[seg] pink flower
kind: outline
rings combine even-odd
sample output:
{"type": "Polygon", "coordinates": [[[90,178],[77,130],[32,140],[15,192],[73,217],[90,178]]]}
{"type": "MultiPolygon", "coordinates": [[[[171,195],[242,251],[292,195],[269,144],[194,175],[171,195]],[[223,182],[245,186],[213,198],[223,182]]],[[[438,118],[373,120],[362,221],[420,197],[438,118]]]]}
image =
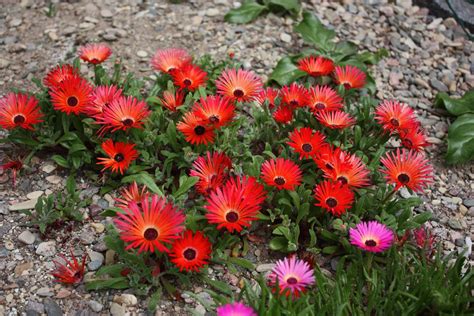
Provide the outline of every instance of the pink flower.
{"type": "Polygon", "coordinates": [[[355,228],[350,228],[349,232],[351,245],[352,244],[364,250],[372,252],[382,252],[388,249],[392,245],[394,238],[394,234],[387,226],[376,221],[370,221],[368,222],[362,222],[357,224],[355,228]]]}
{"type": "Polygon", "coordinates": [[[223,305],[217,308],[217,316],[258,316],[255,312],[251,307],[247,306],[240,302],[235,302],[229,304],[223,305]]]}
{"type": "Polygon", "coordinates": [[[287,258],[277,261],[275,266],[272,270],[268,277],[271,285],[276,285],[277,283],[280,288],[280,293],[284,293],[287,295],[293,294],[295,298],[298,297],[300,292],[304,292],[305,288],[315,283],[314,273],[308,263],[302,260],[299,260],[294,256],[289,259],[287,258]]]}

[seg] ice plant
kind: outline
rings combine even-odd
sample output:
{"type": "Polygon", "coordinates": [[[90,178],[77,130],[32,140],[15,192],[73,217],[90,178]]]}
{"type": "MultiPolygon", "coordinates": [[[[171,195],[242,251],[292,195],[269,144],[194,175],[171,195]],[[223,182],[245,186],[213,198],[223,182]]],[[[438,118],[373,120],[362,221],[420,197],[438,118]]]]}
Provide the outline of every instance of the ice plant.
{"type": "Polygon", "coordinates": [[[299,154],[300,159],[306,159],[315,156],[319,149],[324,143],[325,137],[322,133],[318,131],[314,132],[310,127],[304,127],[299,129],[295,129],[289,136],[289,140],[287,143],[295,152],[299,154]]]}
{"type": "Polygon", "coordinates": [[[171,261],[173,263],[178,267],[180,271],[186,270],[187,271],[194,271],[199,272],[202,267],[208,263],[212,251],[211,242],[207,239],[202,232],[198,231],[194,234],[190,229],[184,232],[183,236],[173,242],[170,253],[171,261]]]}
{"type": "Polygon", "coordinates": [[[122,89],[120,89],[114,85],[107,86],[97,86],[93,91],[91,95],[92,100],[89,106],[85,110],[86,114],[92,117],[97,115],[101,115],[105,108],[109,107],[112,102],[122,96],[122,89]]]}
{"type": "Polygon", "coordinates": [[[381,162],[385,168],[382,168],[381,172],[385,174],[387,182],[391,184],[395,184],[395,190],[398,190],[402,187],[406,187],[416,192],[422,192],[433,180],[432,178],[433,168],[424,154],[414,150],[400,149],[399,148],[394,152],[388,152],[385,156],[381,158],[381,162]]]}
{"type": "Polygon", "coordinates": [[[199,66],[191,64],[186,64],[181,67],[170,72],[173,79],[175,85],[183,89],[186,89],[190,91],[194,91],[200,87],[206,85],[207,77],[207,73],[200,68],[199,66]]]}
{"type": "Polygon", "coordinates": [[[184,134],[186,141],[192,144],[209,144],[213,142],[215,136],[214,131],[214,127],[201,118],[197,116],[192,112],[185,113],[181,122],[177,123],[177,128],[180,132],[184,134]]]}
{"type": "Polygon", "coordinates": [[[302,173],[298,165],[296,165],[293,161],[282,158],[276,158],[264,162],[261,169],[261,178],[265,181],[267,185],[275,187],[280,190],[284,189],[288,190],[292,190],[301,183],[302,177],[302,173]]]}
{"type": "Polygon", "coordinates": [[[307,106],[309,103],[309,93],[307,89],[303,86],[293,82],[290,86],[283,86],[280,92],[281,99],[283,104],[289,106],[293,109],[300,107],[307,106]]]}
{"type": "Polygon", "coordinates": [[[110,168],[114,172],[119,172],[121,175],[138,156],[138,152],[134,148],[135,144],[119,142],[114,142],[110,138],[101,144],[101,147],[108,157],[104,158],[99,156],[97,164],[104,165],[103,171],[110,168]]]}
{"type": "Polygon", "coordinates": [[[209,96],[200,99],[200,101],[195,103],[192,110],[196,116],[202,119],[208,123],[216,128],[219,128],[228,124],[233,118],[235,114],[235,107],[228,98],[224,98],[218,95],[214,96],[209,96]]]}
{"type": "Polygon", "coordinates": [[[231,100],[241,102],[245,102],[249,101],[258,95],[262,89],[263,84],[261,80],[254,72],[241,69],[226,69],[215,82],[217,93],[229,98],[231,100]]]}
{"type": "Polygon", "coordinates": [[[130,96],[122,96],[113,100],[108,107],[103,108],[102,116],[98,118],[98,123],[103,124],[101,133],[107,130],[114,132],[120,130],[126,131],[132,128],[142,128],[145,120],[151,113],[147,105],[144,101],[140,101],[134,97],[130,96]]]}
{"type": "Polygon", "coordinates": [[[232,166],[230,158],[223,153],[215,152],[213,153],[207,152],[205,156],[198,157],[193,163],[191,173],[190,171],[190,176],[194,176],[200,178],[196,184],[197,191],[203,194],[207,194],[218,187],[222,186],[227,178],[228,172],[232,166]]]}
{"type": "Polygon", "coordinates": [[[324,176],[334,181],[350,187],[357,188],[368,186],[370,183],[370,172],[367,167],[359,157],[354,154],[349,154],[338,150],[334,154],[329,162],[331,168],[323,169],[324,176]]]}
{"type": "Polygon", "coordinates": [[[311,76],[315,77],[322,76],[326,76],[332,73],[334,69],[334,63],[332,60],[325,58],[321,56],[309,56],[302,59],[298,61],[298,68],[306,73],[311,76]]]}
{"type": "Polygon", "coordinates": [[[415,242],[418,248],[426,250],[428,255],[430,256],[433,254],[434,250],[435,241],[435,237],[429,229],[425,226],[421,226],[413,231],[413,235],[415,239],[415,242]]]}
{"type": "Polygon", "coordinates": [[[241,191],[242,197],[244,199],[252,199],[254,205],[257,205],[260,211],[260,206],[265,200],[267,196],[267,192],[265,190],[263,185],[257,182],[256,178],[249,176],[236,176],[229,179],[225,184],[225,186],[231,186],[236,188],[241,191]]]}
{"type": "Polygon", "coordinates": [[[76,69],[72,66],[68,64],[63,64],[65,65],[59,65],[54,68],[48,72],[48,73],[43,80],[44,85],[48,87],[49,88],[53,88],[60,84],[63,81],[71,77],[78,77],[79,75],[77,69],[76,69]]]}
{"type": "Polygon", "coordinates": [[[133,201],[139,204],[143,198],[145,198],[149,193],[146,186],[144,185],[140,190],[136,182],[135,181],[127,187],[121,190],[120,193],[120,198],[115,198],[115,206],[122,208],[128,208],[129,203],[133,201]]]}
{"type": "Polygon", "coordinates": [[[270,109],[274,108],[276,104],[276,100],[279,95],[279,90],[269,87],[268,88],[261,90],[259,94],[258,95],[254,97],[254,99],[258,105],[263,106],[267,104],[270,109]]]}
{"type": "Polygon", "coordinates": [[[112,53],[112,51],[108,45],[100,43],[92,43],[81,47],[78,50],[79,57],[84,61],[96,65],[101,63],[108,59],[112,53]]]}
{"type": "Polygon", "coordinates": [[[323,125],[331,129],[343,129],[351,126],[356,123],[355,119],[353,118],[347,113],[340,110],[336,110],[334,111],[320,111],[316,113],[316,119],[323,125]]]}
{"type": "Polygon", "coordinates": [[[314,271],[311,268],[307,262],[297,259],[295,255],[290,258],[286,258],[277,261],[275,266],[268,276],[270,285],[274,286],[279,285],[279,292],[288,296],[292,295],[293,297],[297,297],[309,287],[315,283],[314,271]]]}
{"type": "Polygon", "coordinates": [[[405,148],[419,151],[423,151],[425,146],[426,147],[430,145],[427,141],[426,136],[424,132],[421,128],[414,128],[416,129],[405,130],[401,132],[399,136],[402,144],[405,148]]]}
{"type": "Polygon", "coordinates": [[[82,263],[79,263],[72,250],[70,251],[71,255],[72,261],[70,261],[62,254],[59,256],[63,259],[64,263],[61,263],[57,261],[53,260],[55,266],[55,270],[51,274],[55,277],[55,281],[66,284],[79,284],[82,280],[84,276],[85,269],[85,265],[87,256],[88,255],[84,254],[82,259],[82,263]]]}
{"type": "Polygon", "coordinates": [[[280,105],[274,112],[272,115],[275,121],[282,124],[286,124],[290,123],[293,119],[293,111],[290,106],[286,105],[280,105]]]}
{"type": "Polygon", "coordinates": [[[133,201],[129,203],[128,208],[124,209],[124,213],[118,213],[114,220],[114,223],[120,232],[120,238],[128,244],[126,250],[137,248],[139,253],[144,252],[152,252],[156,251],[168,253],[169,249],[165,246],[172,243],[176,239],[180,238],[179,234],[184,230],[184,225],[185,217],[184,213],[169,202],[155,194],[143,197],[140,204],[133,201]]]}
{"type": "Polygon", "coordinates": [[[394,238],[394,233],[385,225],[376,221],[370,221],[357,224],[355,228],[350,228],[349,231],[350,243],[364,250],[371,252],[382,252],[390,248],[393,242],[394,238]]]}
{"type": "Polygon", "coordinates": [[[321,207],[336,216],[340,216],[353,206],[352,205],[354,199],[354,194],[347,186],[342,184],[339,182],[334,182],[326,180],[317,185],[314,191],[316,201],[319,202],[314,205],[321,207]]]}
{"type": "Polygon", "coordinates": [[[183,90],[179,90],[175,92],[169,91],[165,91],[163,92],[163,96],[159,98],[161,102],[162,105],[169,110],[173,112],[177,111],[177,107],[183,105],[185,94],[183,90]]]}
{"type": "Polygon", "coordinates": [[[309,89],[309,108],[315,113],[326,110],[329,111],[340,110],[343,106],[343,99],[339,96],[335,90],[328,86],[321,86],[318,85],[309,89]]]}
{"type": "Polygon", "coordinates": [[[12,170],[12,184],[14,188],[16,184],[17,174],[22,168],[23,167],[23,163],[19,160],[13,160],[11,161],[10,161],[1,165],[0,166],[0,171],[3,172],[6,170],[12,170]]]}
{"type": "Polygon", "coordinates": [[[366,82],[366,75],[363,71],[356,67],[349,65],[344,66],[337,66],[334,72],[335,82],[339,85],[343,85],[346,90],[358,88],[362,88],[366,82]]]}
{"type": "Polygon", "coordinates": [[[257,316],[257,314],[251,307],[247,306],[240,302],[234,302],[217,307],[216,312],[217,312],[217,316],[257,316]]]}
{"type": "Polygon", "coordinates": [[[78,77],[68,77],[49,91],[51,97],[51,101],[55,109],[68,114],[73,114],[77,115],[86,112],[86,110],[90,105],[92,101],[92,93],[93,89],[86,79],[78,77]]]}
{"type": "Polygon", "coordinates": [[[192,57],[188,54],[186,50],[179,48],[168,48],[166,49],[158,49],[154,55],[151,60],[151,64],[154,69],[165,73],[169,73],[174,70],[179,69],[186,64],[191,63],[192,57]]]}
{"type": "Polygon", "coordinates": [[[385,100],[377,106],[375,113],[375,118],[379,124],[381,124],[384,130],[391,132],[400,132],[408,130],[412,130],[419,127],[419,123],[416,118],[414,111],[409,105],[393,100],[385,100]]]}
{"type": "Polygon", "coordinates": [[[42,122],[43,116],[38,105],[38,101],[35,97],[20,93],[14,93],[12,92],[0,99],[0,127],[9,130],[14,129],[18,127],[23,129],[34,130],[34,125],[42,122]]]}

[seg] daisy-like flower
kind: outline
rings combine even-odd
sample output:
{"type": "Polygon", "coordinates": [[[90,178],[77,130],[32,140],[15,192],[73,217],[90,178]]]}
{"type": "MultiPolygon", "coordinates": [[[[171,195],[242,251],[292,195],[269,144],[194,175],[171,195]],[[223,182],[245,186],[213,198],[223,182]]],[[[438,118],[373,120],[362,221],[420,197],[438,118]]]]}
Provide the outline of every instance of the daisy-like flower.
{"type": "Polygon", "coordinates": [[[99,157],[97,164],[104,165],[103,171],[109,168],[114,172],[120,172],[122,175],[126,169],[128,169],[129,165],[138,157],[138,152],[134,148],[136,144],[131,144],[127,143],[119,142],[114,143],[110,138],[101,144],[102,149],[108,157],[107,158],[99,157]]]}
{"type": "Polygon", "coordinates": [[[162,72],[169,73],[174,70],[179,69],[183,66],[191,62],[192,58],[187,52],[186,50],[179,48],[169,48],[165,49],[158,49],[154,55],[151,60],[151,64],[154,69],[162,72]]]}
{"type": "Polygon", "coordinates": [[[197,89],[201,86],[205,86],[207,79],[207,73],[200,68],[199,66],[188,63],[179,68],[174,70],[170,73],[173,79],[175,85],[183,89],[186,89],[190,91],[193,91],[197,89]]]}
{"type": "Polygon", "coordinates": [[[352,205],[354,198],[354,194],[347,186],[343,185],[339,182],[334,182],[326,180],[317,185],[314,191],[315,197],[318,203],[314,205],[319,206],[336,216],[340,216],[353,206],[352,205]]]}
{"type": "Polygon", "coordinates": [[[102,115],[98,119],[98,124],[103,124],[102,133],[106,130],[110,130],[114,132],[118,130],[123,130],[125,131],[132,128],[142,128],[144,121],[151,113],[144,101],[140,101],[134,97],[130,96],[122,96],[113,100],[109,107],[104,107],[102,115]]]}
{"type": "Polygon", "coordinates": [[[424,147],[426,147],[430,145],[427,141],[426,136],[424,132],[421,128],[416,128],[418,129],[406,130],[400,132],[400,138],[403,146],[408,149],[411,149],[419,151],[423,151],[424,147]]]}
{"type": "Polygon", "coordinates": [[[91,43],[79,48],[78,50],[79,56],[82,60],[95,65],[99,64],[103,62],[109,58],[112,53],[112,51],[108,45],[100,43],[91,43]]]}
{"type": "Polygon", "coordinates": [[[177,111],[177,107],[183,105],[185,94],[183,90],[179,90],[174,93],[170,91],[164,91],[163,93],[163,97],[159,98],[161,102],[162,105],[169,110],[173,112],[177,111]]]}
{"type": "Polygon", "coordinates": [[[169,202],[155,194],[150,196],[145,196],[141,201],[140,206],[135,202],[130,202],[128,208],[124,209],[124,213],[117,213],[117,217],[113,220],[120,233],[120,237],[124,242],[128,243],[126,250],[137,248],[139,253],[144,252],[153,252],[157,250],[168,254],[169,250],[165,244],[171,244],[173,240],[180,238],[179,234],[184,231],[184,225],[185,217],[184,213],[169,202]]]}
{"type": "Polygon", "coordinates": [[[254,99],[258,105],[263,106],[266,104],[268,104],[269,109],[273,109],[275,106],[277,97],[279,96],[279,91],[280,90],[269,87],[267,88],[262,90],[258,95],[254,97],[254,99]]]}
{"type": "Polygon", "coordinates": [[[287,105],[294,109],[295,108],[306,106],[309,104],[309,93],[307,89],[303,86],[293,82],[290,86],[283,86],[280,92],[282,99],[282,103],[287,105]]]}
{"type": "Polygon", "coordinates": [[[334,155],[331,163],[333,168],[328,170],[323,170],[324,176],[330,179],[335,182],[339,182],[344,185],[347,185],[352,188],[358,188],[368,186],[370,183],[370,172],[367,167],[363,162],[358,156],[345,153],[340,150],[339,154],[334,155]]]}
{"type": "Polygon", "coordinates": [[[288,124],[293,118],[293,111],[290,106],[286,105],[280,105],[273,113],[272,115],[275,121],[282,124],[288,124]]]}
{"type": "Polygon", "coordinates": [[[381,170],[386,176],[387,183],[395,184],[395,191],[405,186],[415,192],[422,192],[424,188],[433,182],[433,168],[424,154],[414,150],[398,149],[394,152],[388,152],[385,156],[381,158],[381,162],[385,168],[381,170]]]}
{"type": "Polygon", "coordinates": [[[68,78],[73,77],[77,77],[79,76],[78,72],[75,68],[68,64],[64,64],[66,65],[59,65],[54,68],[48,72],[48,73],[43,80],[44,85],[48,87],[49,88],[53,88],[55,87],[63,81],[68,78]]]}
{"type": "Polygon", "coordinates": [[[241,69],[225,69],[215,83],[218,93],[232,100],[232,101],[245,102],[249,101],[260,93],[263,85],[261,80],[254,72],[241,69]]]}
{"type": "Polygon", "coordinates": [[[220,96],[216,95],[217,96],[208,96],[205,98],[201,98],[200,101],[195,103],[192,109],[195,115],[199,117],[205,121],[209,124],[217,128],[224,126],[231,121],[235,114],[235,107],[228,98],[224,98],[220,96]]]}
{"type": "Polygon", "coordinates": [[[78,77],[70,77],[65,79],[55,87],[50,90],[49,92],[54,109],[55,109],[68,114],[76,114],[84,113],[90,105],[92,101],[92,86],[85,79],[78,77]]]}
{"type": "Polygon", "coordinates": [[[419,123],[416,118],[414,111],[409,105],[393,100],[385,100],[377,106],[375,113],[375,118],[382,126],[384,130],[391,132],[401,132],[405,130],[411,130],[418,127],[419,123]]]}
{"type": "MultiPolygon", "coordinates": [[[[267,193],[264,188],[262,184],[258,183],[256,178],[249,176],[238,176],[231,178],[226,182],[225,186],[232,186],[237,188],[237,189],[242,191],[242,199],[252,199],[254,204],[259,206],[264,202],[267,197],[267,193]]],[[[257,209],[260,210],[260,207],[257,209]]]]}
{"type": "Polygon", "coordinates": [[[268,276],[269,282],[271,286],[275,286],[278,284],[280,292],[288,296],[298,297],[300,294],[305,292],[306,288],[314,284],[315,282],[314,272],[307,262],[298,259],[293,255],[290,259],[286,258],[277,261],[275,266],[268,276]]]}
{"type": "Polygon", "coordinates": [[[42,122],[43,116],[38,105],[38,100],[33,96],[27,96],[26,94],[18,93],[12,93],[12,92],[0,99],[0,127],[10,130],[18,127],[29,130],[33,130],[34,129],[33,125],[42,122]]]}
{"type": "Polygon", "coordinates": [[[92,100],[89,106],[85,110],[87,115],[91,116],[102,115],[104,108],[108,107],[115,100],[122,96],[122,90],[118,88],[118,87],[114,85],[108,86],[98,86],[93,90],[92,95],[92,100]]]}
{"type": "Polygon", "coordinates": [[[337,66],[335,69],[335,80],[338,85],[343,85],[346,90],[350,89],[361,88],[366,84],[366,75],[363,71],[356,67],[349,65],[344,66],[337,66]]]}
{"type": "Polygon", "coordinates": [[[284,189],[288,190],[292,190],[301,183],[302,177],[302,173],[298,165],[293,162],[293,161],[282,158],[278,158],[265,161],[262,166],[261,174],[261,178],[270,186],[274,186],[280,190],[284,189]]]}
{"type": "Polygon", "coordinates": [[[332,145],[325,143],[320,148],[316,154],[313,159],[317,165],[323,172],[327,173],[331,172],[334,168],[334,161],[338,160],[340,156],[343,152],[339,147],[333,148],[332,145]]]}
{"type": "Polygon", "coordinates": [[[357,224],[355,228],[349,228],[350,243],[364,250],[371,252],[382,252],[388,249],[393,243],[394,237],[394,233],[385,225],[376,221],[371,221],[367,222],[362,222],[357,224]]]}
{"type": "Polygon", "coordinates": [[[351,126],[356,123],[355,119],[347,113],[340,110],[336,110],[334,111],[319,111],[316,115],[316,119],[322,124],[327,127],[331,129],[343,129],[351,126]]]}
{"type": "Polygon", "coordinates": [[[187,271],[194,271],[199,272],[202,267],[208,263],[212,249],[210,241],[204,235],[202,232],[198,231],[193,235],[192,230],[186,230],[181,238],[177,239],[173,242],[171,250],[169,254],[171,261],[178,267],[180,271],[186,270],[187,271]]]}
{"type": "Polygon", "coordinates": [[[322,76],[326,76],[332,73],[334,69],[334,63],[332,60],[325,58],[321,56],[309,56],[299,60],[298,64],[298,68],[306,73],[311,76],[315,77],[322,76]]]}
{"type": "Polygon", "coordinates": [[[207,152],[205,157],[201,156],[196,159],[193,163],[191,173],[190,171],[190,176],[194,176],[199,178],[199,180],[196,184],[197,191],[203,194],[207,194],[218,187],[222,186],[227,178],[228,172],[232,167],[232,163],[229,157],[222,153],[217,152],[213,153],[207,152]]]}
{"type": "Polygon", "coordinates": [[[217,316],[257,316],[257,314],[251,307],[247,306],[240,302],[234,302],[217,307],[216,312],[217,312],[217,316]]]}
{"type": "Polygon", "coordinates": [[[127,208],[130,202],[136,202],[138,205],[141,201],[141,200],[149,194],[147,187],[144,185],[140,190],[136,182],[135,181],[127,187],[121,190],[120,194],[121,198],[115,198],[115,206],[122,208],[127,208]]]}
{"type": "Polygon", "coordinates": [[[184,134],[186,141],[192,144],[208,144],[213,142],[215,137],[214,130],[214,126],[207,124],[207,122],[197,116],[192,112],[188,112],[184,114],[183,120],[177,124],[177,128],[180,132],[184,134]]]}
{"type": "Polygon", "coordinates": [[[309,88],[309,107],[312,112],[316,113],[319,111],[331,111],[338,110],[342,109],[343,105],[343,99],[339,96],[335,90],[328,86],[318,86],[309,88]]]}
{"type": "Polygon", "coordinates": [[[50,273],[55,277],[55,281],[66,284],[79,284],[82,280],[84,276],[86,259],[88,257],[85,253],[82,259],[82,263],[79,263],[77,259],[74,255],[71,249],[71,256],[72,260],[70,261],[62,254],[59,256],[63,259],[64,263],[61,263],[57,261],[53,260],[55,266],[55,270],[50,273]]]}
{"type": "Polygon", "coordinates": [[[300,159],[304,159],[315,156],[316,154],[324,143],[325,137],[320,131],[313,132],[312,128],[304,127],[299,129],[295,129],[289,136],[289,142],[286,143],[295,150],[294,151],[300,155],[300,159]]]}

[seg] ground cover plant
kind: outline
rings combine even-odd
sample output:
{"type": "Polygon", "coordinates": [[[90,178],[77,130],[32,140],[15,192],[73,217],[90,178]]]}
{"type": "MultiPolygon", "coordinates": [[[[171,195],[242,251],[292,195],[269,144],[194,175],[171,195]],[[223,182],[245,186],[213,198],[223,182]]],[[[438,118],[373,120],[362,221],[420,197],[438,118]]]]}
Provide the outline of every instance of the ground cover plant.
{"type": "MultiPolygon", "coordinates": [[[[59,220],[81,220],[74,192],[74,173],[81,173],[102,184],[102,193],[119,189],[115,206],[102,214],[113,218],[114,225],[108,227],[107,246],[118,254],[118,263],[101,268],[86,284],[88,290],[133,288],[137,293],[149,298],[149,306],[153,311],[163,292],[176,297],[192,279],[207,283],[210,292],[222,306],[207,306],[222,316],[238,310],[246,314],[367,314],[387,311],[464,313],[472,309],[472,272],[463,266],[463,256],[452,265],[435,250],[436,239],[421,225],[431,217],[429,213],[417,214],[413,208],[422,202],[418,197],[402,198],[397,192],[402,189],[422,193],[432,180],[432,168],[423,151],[427,143],[413,109],[397,100],[374,100],[375,86],[368,67],[384,55],[360,52],[350,42],[334,42],[334,32],[327,29],[312,15],[305,13],[302,20],[295,28],[312,47],[296,55],[283,58],[271,75],[268,87],[251,70],[244,70],[231,58],[217,62],[206,56],[195,60],[182,48],[160,48],[150,62],[157,72],[150,89],[143,89],[143,81],[131,74],[123,75],[121,64],[117,61],[113,69],[105,69],[101,64],[113,54],[105,44],[90,44],[78,50],[78,56],[94,69],[94,78],[84,78],[78,72],[80,60],[54,68],[44,79],[35,81],[40,91],[34,94],[20,91],[6,95],[0,102],[1,126],[10,131],[7,140],[30,150],[22,163],[27,165],[29,158],[39,151],[52,151],[55,162],[71,172],[66,199],[41,199],[35,211],[31,212],[32,223],[44,231],[59,220]],[[204,273],[209,263],[225,264],[229,269],[253,269],[252,264],[241,256],[257,230],[263,231],[270,248],[286,255],[259,284],[248,284],[238,296],[222,281],[209,279],[204,273]],[[324,274],[318,265],[318,256],[338,258],[338,270],[333,274],[324,274]]],[[[73,256],[71,260],[56,263],[55,277],[61,282],[75,284],[83,281],[85,257],[79,260],[73,256]]],[[[22,169],[18,162],[12,169],[22,169]]]]}

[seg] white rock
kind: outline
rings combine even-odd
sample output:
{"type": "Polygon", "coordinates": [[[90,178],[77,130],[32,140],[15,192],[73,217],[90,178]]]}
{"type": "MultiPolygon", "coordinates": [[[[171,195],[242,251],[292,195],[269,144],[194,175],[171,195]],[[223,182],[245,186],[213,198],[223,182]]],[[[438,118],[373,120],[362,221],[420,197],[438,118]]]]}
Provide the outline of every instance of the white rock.
{"type": "Polygon", "coordinates": [[[136,52],[137,56],[143,58],[147,57],[148,55],[148,53],[146,51],[140,50],[136,52]]]}
{"type": "Polygon", "coordinates": [[[51,163],[48,163],[46,164],[40,169],[44,172],[49,174],[50,173],[56,169],[56,166],[55,165],[51,163]]]}
{"type": "Polygon", "coordinates": [[[47,242],[43,242],[39,244],[36,250],[36,254],[47,257],[54,256],[56,252],[55,241],[49,241],[47,242]]]}
{"type": "Polygon", "coordinates": [[[18,239],[22,242],[29,245],[34,243],[35,239],[35,236],[28,230],[24,230],[18,237],[18,239]]]}
{"type": "Polygon", "coordinates": [[[283,33],[280,34],[280,38],[283,42],[290,43],[292,39],[291,35],[288,34],[283,32],[283,33]]]}
{"type": "Polygon", "coordinates": [[[32,209],[34,208],[37,202],[37,199],[33,199],[26,201],[22,202],[12,205],[9,206],[9,210],[11,211],[15,211],[32,209]]]}
{"type": "Polygon", "coordinates": [[[114,302],[111,305],[110,310],[110,314],[113,316],[124,316],[125,314],[125,307],[124,307],[121,305],[114,302]]]}
{"type": "Polygon", "coordinates": [[[206,11],[206,15],[212,17],[216,16],[220,14],[220,11],[218,9],[214,8],[210,8],[206,11]]]}
{"type": "Polygon", "coordinates": [[[114,302],[128,306],[135,306],[137,303],[137,299],[134,295],[125,293],[120,295],[115,295],[113,299],[114,302]]]}
{"type": "Polygon", "coordinates": [[[62,178],[56,175],[52,175],[47,177],[46,176],[46,180],[51,183],[54,184],[59,184],[62,180],[62,178]]]}
{"type": "Polygon", "coordinates": [[[42,191],[35,191],[28,193],[26,196],[27,198],[31,200],[33,199],[37,199],[43,195],[45,193],[42,191]]]}
{"type": "Polygon", "coordinates": [[[274,263],[271,263],[267,264],[261,264],[256,267],[256,271],[259,272],[264,272],[271,271],[275,266],[275,264],[274,263]]]}
{"type": "Polygon", "coordinates": [[[113,16],[114,15],[113,12],[107,9],[104,9],[100,11],[101,16],[104,18],[109,18],[113,16]]]}

